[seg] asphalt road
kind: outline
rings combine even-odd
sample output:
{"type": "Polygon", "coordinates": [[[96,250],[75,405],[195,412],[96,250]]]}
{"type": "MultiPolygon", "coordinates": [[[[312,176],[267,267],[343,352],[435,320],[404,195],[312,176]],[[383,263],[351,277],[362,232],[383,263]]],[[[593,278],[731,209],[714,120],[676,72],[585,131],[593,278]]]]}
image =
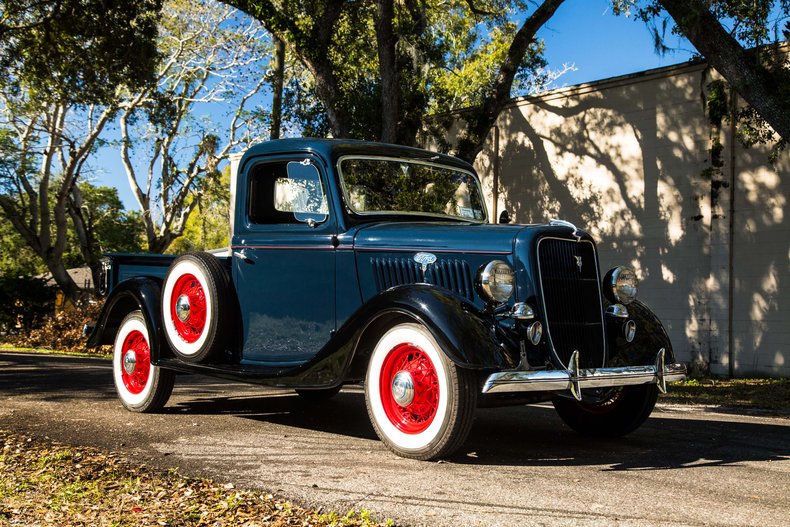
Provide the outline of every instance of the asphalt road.
{"type": "Polygon", "coordinates": [[[113,450],[150,465],[181,468],[182,472],[268,491],[306,505],[330,507],[343,512],[351,508],[364,508],[404,525],[456,526],[467,525],[511,525],[636,526],[658,525],[787,526],[790,516],[790,419],[725,414],[702,409],[660,406],[645,425],[626,439],[615,441],[588,441],[563,425],[549,405],[479,410],[469,441],[454,458],[440,462],[419,462],[395,457],[378,441],[368,420],[361,389],[347,389],[326,403],[307,403],[294,394],[193,376],[180,376],[168,406],[160,414],[135,414],[125,411],[115,397],[109,361],[1,352],[0,357],[0,427],[78,445],[91,445],[113,450]]]}

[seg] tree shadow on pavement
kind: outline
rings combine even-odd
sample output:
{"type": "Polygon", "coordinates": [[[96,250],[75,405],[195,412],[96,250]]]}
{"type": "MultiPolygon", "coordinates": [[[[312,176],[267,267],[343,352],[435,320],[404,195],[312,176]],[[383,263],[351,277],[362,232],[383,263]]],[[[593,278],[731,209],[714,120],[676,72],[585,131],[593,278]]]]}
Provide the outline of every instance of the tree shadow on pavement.
{"type": "Polygon", "coordinates": [[[78,398],[95,399],[100,398],[104,399],[116,397],[111,372],[111,363],[108,359],[76,358],[69,356],[48,355],[37,353],[18,353],[2,352],[0,356],[0,392],[9,395],[34,395],[40,400],[54,401],[78,398]]]}

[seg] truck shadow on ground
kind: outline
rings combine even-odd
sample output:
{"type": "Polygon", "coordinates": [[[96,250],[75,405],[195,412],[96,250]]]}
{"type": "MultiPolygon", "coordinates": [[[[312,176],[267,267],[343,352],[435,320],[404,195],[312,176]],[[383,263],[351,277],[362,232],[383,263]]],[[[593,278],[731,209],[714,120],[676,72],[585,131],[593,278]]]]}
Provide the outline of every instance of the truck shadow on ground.
{"type": "MultiPolygon", "coordinates": [[[[456,464],[515,466],[558,466],[599,465],[603,471],[688,469],[764,461],[787,461],[790,457],[790,428],[787,421],[732,417],[719,413],[692,412],[687,417],[681,412],[667,412],[659,408],[643,426],[627,437],[614,440],[592,440],[577,434],[564,425],[549,405],[479,409],[469,439],[449,461],[456,464]]],[[[163,410],[163,415],[226,415],[301,429],[309,437],[311,430],[370,441],[370,450],[387,450],[377,439],[368,418],[363,395],[358,388],[346,389],[332,399],[320,402],[308,401],[289,391],[277,391],[255,386],[233,384],[198,376],[178,376],[173,398],[163,410]]],[[[115,399],[110,361],[2,353],[0,359],[0,395],[24,397],[66,404],[79,400],[115,399]]],[[[289,436],[291,441],[300,441],[299,437],[289,436]]]]}
{"type": "MultiPolygon", "coordinates": [[[[676,413],[668,415],[659,408],[644,426],[625,438],[602,440],[594,440],[573,432],[558,417],[550,405],[478,409],[475,423],[468,439],[461,449],[447,461],[458,464],[517,466],[557,466],[600,465],[602,471],[690,469],[695,467],[728,465],[757,461],[777,461],[790,459],[790,427],[760,422],[740,422],[726,419],[724,415],[710,415],[704,420],[698,416],[685,418],[676,413]]],[[[291,392],[258,397],[210,397],[184,401],[165,409],[166,412],[195,414],[231,414],[248,419],[308,430],[378,441],[368,419],[363,394],[343,391],[332,399],[320,402],[308,401],[291,392]]]]}

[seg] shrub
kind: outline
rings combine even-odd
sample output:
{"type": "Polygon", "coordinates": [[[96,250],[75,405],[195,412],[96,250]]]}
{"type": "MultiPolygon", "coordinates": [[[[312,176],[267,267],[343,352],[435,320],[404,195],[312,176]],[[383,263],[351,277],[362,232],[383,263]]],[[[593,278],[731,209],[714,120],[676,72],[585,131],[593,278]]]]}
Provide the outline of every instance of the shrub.
{"type": "Polygon", "coordinates": [[[111,352],[111,346],[105,346],[93,349],[85,348],[86,339],[82,334],[85,323],[95,323],[102,305],[102,302],[87,302],[75,307],[68,307],[58,314],[47,317],[42,326],[6,339],[12,345],[27,348],[44,348],[61,351],[100,354],[107,354],[111,352]]]}
{"type": "Polygon", "coordinates": [[[31,276],[19,276],[1,275],[0,280],[0,325],[0,334],[26,333],[43,324],[46,317],[54,311],[55,289],[46,285],[45,280],[31,276]]]}

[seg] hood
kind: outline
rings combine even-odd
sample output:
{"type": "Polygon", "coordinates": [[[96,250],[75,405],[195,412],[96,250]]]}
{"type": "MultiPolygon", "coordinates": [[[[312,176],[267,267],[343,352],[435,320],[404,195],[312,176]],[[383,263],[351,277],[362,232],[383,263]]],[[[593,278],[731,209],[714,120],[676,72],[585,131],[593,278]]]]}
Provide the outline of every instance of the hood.
{"type": "Polygon", "coordinates": [[[519,232],[525,228],[523,225],[507,225],[473,224],[462,225],[444,222],[399,222],[397,223],[380,223],[362,227],[354,237],[354,247],[359,250],[404,251],[434,251],[438,252],[512,254],[515,239],[519,232]]]}

